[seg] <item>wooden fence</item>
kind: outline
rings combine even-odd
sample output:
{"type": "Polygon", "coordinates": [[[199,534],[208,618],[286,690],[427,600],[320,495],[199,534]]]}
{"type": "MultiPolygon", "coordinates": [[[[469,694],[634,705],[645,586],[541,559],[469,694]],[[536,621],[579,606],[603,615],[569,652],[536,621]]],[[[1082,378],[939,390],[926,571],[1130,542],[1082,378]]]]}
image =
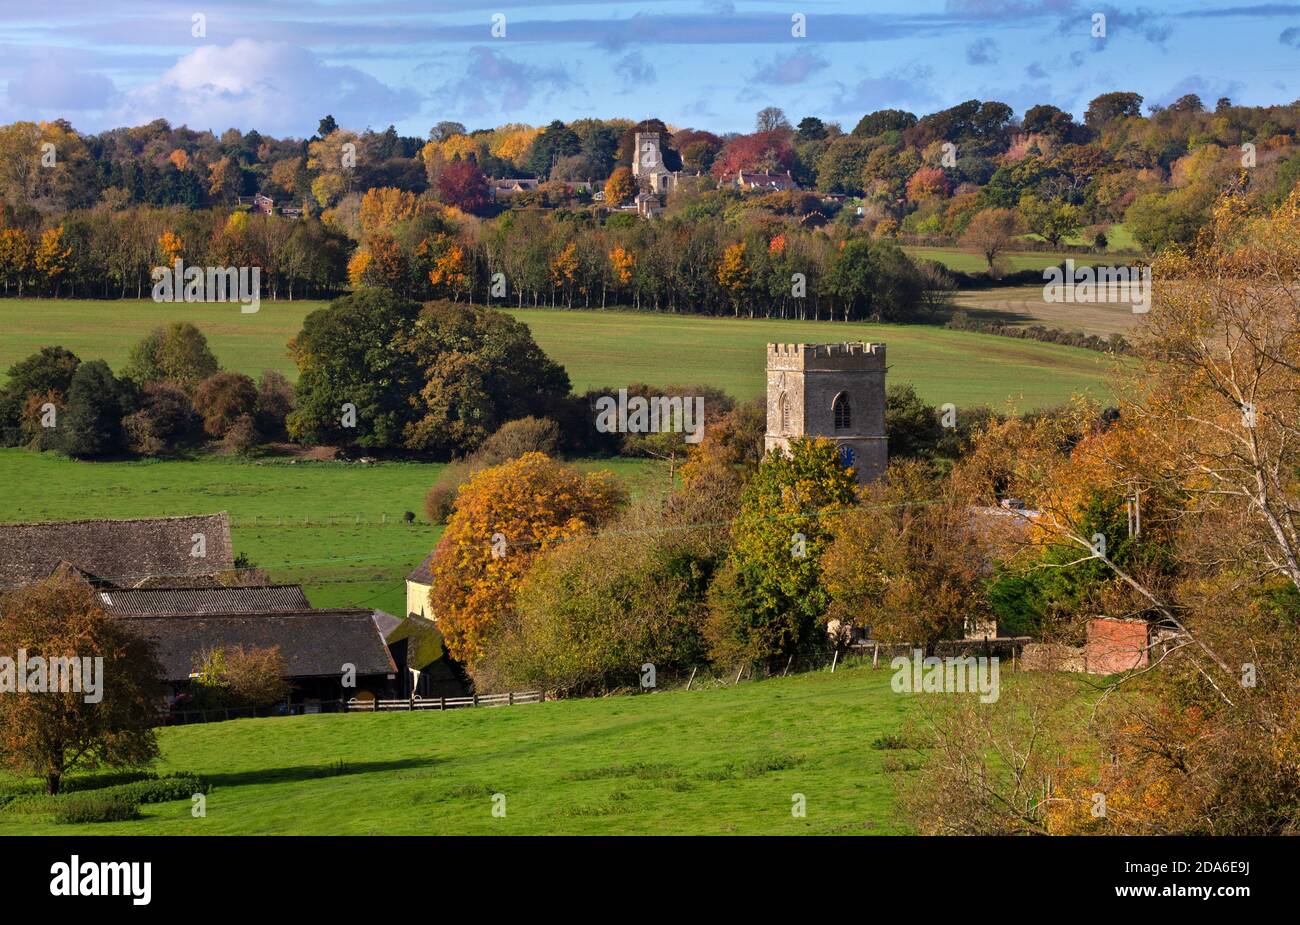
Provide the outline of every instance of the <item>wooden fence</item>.
{"type": "Polygon", "coordinates": [[[458,709],[469,707],[518,705],[544,702],[545,694],[541,691],[526,691],[459,697],[442,697],[422,698],[418,696],[408,698],[388,700],[378,699],[363,700],[354,697],[345,702],[346,712],[368,712],[458,709]]]}

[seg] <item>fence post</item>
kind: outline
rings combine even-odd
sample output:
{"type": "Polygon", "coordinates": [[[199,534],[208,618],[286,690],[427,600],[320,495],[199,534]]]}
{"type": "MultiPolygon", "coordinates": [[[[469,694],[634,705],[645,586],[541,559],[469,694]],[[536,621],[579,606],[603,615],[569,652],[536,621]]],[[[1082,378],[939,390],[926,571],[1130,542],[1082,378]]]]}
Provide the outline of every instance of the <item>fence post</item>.
{"type": "Polygon", "coordinates": [[[477,707],[479,704],[479,696],[476,692],[473,696],[473,706],[477,707]]]}
{"type": "Polygon", "coordinates": [[[690,677],[686,686],[686,690],[689,691],[691,688],[692,683],[698,669],[698,666],[694,666],[691,673],[690,677]]]}
{"type": "Polygon", "coordinates": [[[446,697],[442,696],[440,699],[440,711],[445,711],[446,707],[446,697]]]}
{"type": "Polygon", "coordinates": [[[509,691],[508,698],[508,705],[514,705],[514,693],[509,691]]]}

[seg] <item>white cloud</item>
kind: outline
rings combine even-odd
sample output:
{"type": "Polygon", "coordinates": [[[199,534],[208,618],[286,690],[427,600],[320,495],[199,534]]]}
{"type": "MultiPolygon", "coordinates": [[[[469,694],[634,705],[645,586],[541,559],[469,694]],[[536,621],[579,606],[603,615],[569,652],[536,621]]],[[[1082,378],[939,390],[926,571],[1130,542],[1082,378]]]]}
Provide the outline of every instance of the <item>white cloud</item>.
{"type": "Polygon", "coordinates": [[[328,112],[344,127],[362,129],[374,121],[385,125],[418,111],[420,100],[414,91],[394,89],[354,67],[326,64],[314,52],[285,43],[239,39],[227,46],[206,45],[182,57],[154,83],[128,91],[112,119],[118,124],[132,124],[163,118],[198,129],[210,128],[218,133],[228,127],[251,128],[276,136],[309,134],[319,119],[328,112]]]}

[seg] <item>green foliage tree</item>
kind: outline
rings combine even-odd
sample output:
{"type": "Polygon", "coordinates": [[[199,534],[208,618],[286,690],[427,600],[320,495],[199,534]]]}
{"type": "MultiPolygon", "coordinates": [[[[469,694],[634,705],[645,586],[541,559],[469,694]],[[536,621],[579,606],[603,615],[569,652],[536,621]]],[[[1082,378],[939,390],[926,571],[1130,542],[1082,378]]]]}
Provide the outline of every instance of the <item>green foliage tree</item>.
{"type": "Polygon", "coordinates": [[[402,347],[418,313],[419,307],[384,290],[367,288],[341,298],[307,316],[302,329],[289,345],[299,371],[295,410],[286,419],[290,436],[299,442],[370,447],[396,447],[402,445],[403,433],[413,417],[409,399],[419,388],[417,357],[402,347]]]}
{"type": "Polygon", "coordinates": [[[121,422],[127,405],[126,394],[106,363],[100,359],[80,364],[72,378],[68,393],[67,411],[61,416],[60,424],[62,449],[69,455],[78,458],[93,458],[117,452],[123,444],[121,422]]]}
{"type": "Polygon", "coordinates": [[[520,589],[514,618],[507,623],[478,676],[498,689],[537,686],[577,693],[592,693],[638,685],[643,664],[654,664],[659,685],[673,672],[680,674],[706,660],[703,626],[707,613],[707,587],[727,551],[727,530],[716,514],[735,502],[735,487],[716,484],[708,488],[677,493],[667,500],[643,501],[601,531],[561,544],[539,558],[520,589]]]}
{"type": "Polygon", "coordinates": [[[505,422],[532,415],[545,416],[553,405],[568,395],[570,384],[567,373],[539,348],[526,325],[498,310],[443,301],[426,304],[404,350],[418,360],[420,386],[412,392],[413,417],[402,438],[406,448],[446,454],[471,452],[505,422]]]}
{"type": "Polygon", "coordinates": [[[123,377],[139,385],[154,381],[169,381],[177,383],[189,391],[218,370],[219,365],[200,329],[188,322],[176,322],[156,328],[132,348],[122,373],[123,377]]]}
{"type": "Polygon", "coordinates": [[[0,445],[14,445],[21,440],[20,419],[29,396],[56,393],[60,401],[66,396],[80,358],[59,345],[44,348],[11,366],[8,371],[6,384],[0,391],[0,445]]]}
{"type": "Polygon", "coordinates": [[[1153,191],[1138,197],[1132,204],[1125,215],[1125,223],[1135,239],[1148,253],[1154,253],[1174,244],[1189,244],[1194,241],[1197,233],[1206,224],[1215,194],[1213,189],[1191,186],[1168,192],[1153,191]]]}
{"type": "Polygon", "coordinates": [[[821,579],[820,557],[830,538],[829,518],[855,504],[856,482],[831,441],[802,438],[791,442],[790,453],[772,453],[762,462],[742,493],[730,553],[710,592],[710,613],[705,629],[714,659],[725,663],[773,661],[789,655],[817,651],[828,642],[822,624],[830,599],[821,579]]]}

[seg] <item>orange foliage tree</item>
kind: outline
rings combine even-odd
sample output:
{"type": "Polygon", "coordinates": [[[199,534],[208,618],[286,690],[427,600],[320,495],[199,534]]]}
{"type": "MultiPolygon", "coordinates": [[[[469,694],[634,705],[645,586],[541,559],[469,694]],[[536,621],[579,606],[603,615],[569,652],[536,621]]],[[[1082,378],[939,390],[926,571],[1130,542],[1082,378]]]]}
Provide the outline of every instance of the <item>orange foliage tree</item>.
{"type": "Polygon", "coordinates": [[[473,667],[504,620],[512,614],[515,591],[536,556],[546,549],[608,522],[626,498],[608,472],[583,474],[536,451],[504,464],[479,471],[461,488],[451,517],[435,552],[432,568],[434,589],[429,602],[445,638],[449,654],[473,667]]]}

